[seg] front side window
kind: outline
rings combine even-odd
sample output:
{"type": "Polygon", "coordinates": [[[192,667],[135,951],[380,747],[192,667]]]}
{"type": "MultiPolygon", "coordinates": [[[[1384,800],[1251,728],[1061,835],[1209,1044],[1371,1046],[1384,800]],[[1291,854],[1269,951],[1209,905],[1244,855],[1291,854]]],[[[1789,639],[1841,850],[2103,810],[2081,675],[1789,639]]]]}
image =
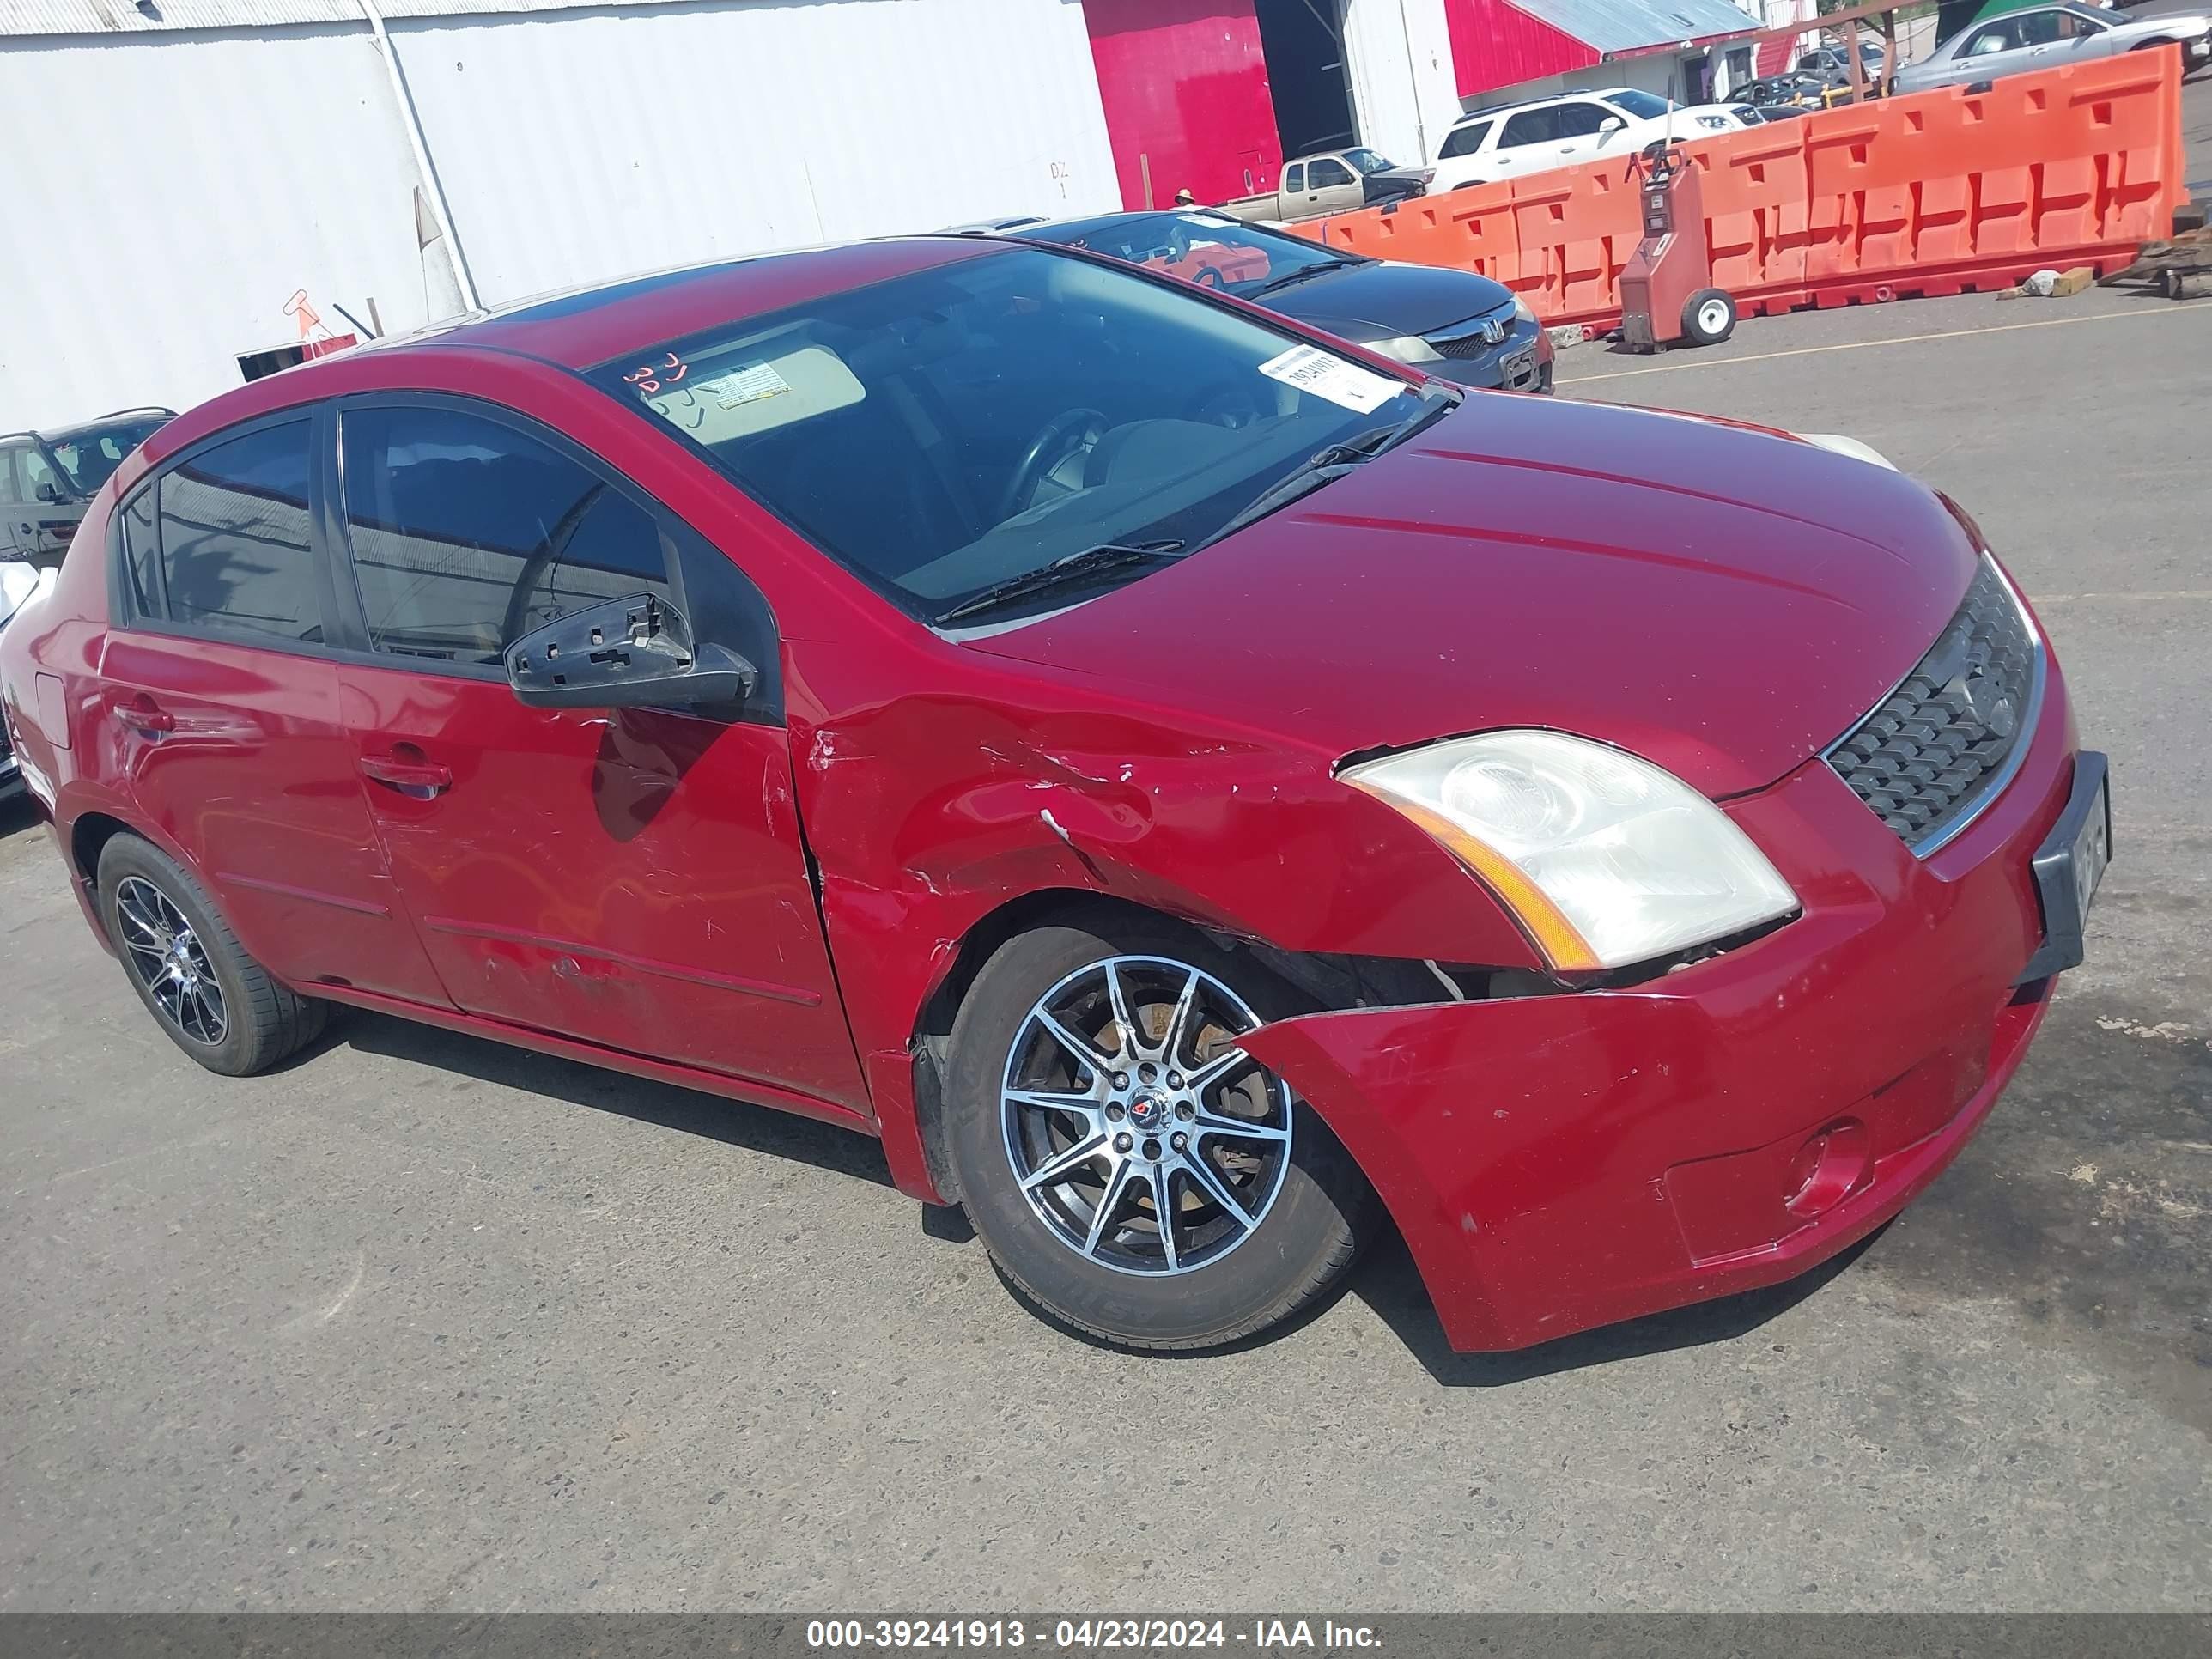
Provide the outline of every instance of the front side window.
{"type": "Polygon", "coordinates": [[[1597,103],[1578,102],[1560,106],[1559,111],[1559,135],[1563,139],[1596,135],[1612,112],[1597,103]]]}
{"type": "Polygon", "coordinates": [[[21,452],[24,500],[37,501],[58,501],[65,496],[59,475],[40,447],[33,446],[21,452]]]}
{"type": "Polygon", "coordinates": [[[323,638],[319,584],[309,532],[310,422],[301,420],[264,428],[195,452],[159,480],[160,545],[170,621],[188,625],[207,624],[295,641],[319,641],[323,638]]]}
{"type": "Polygon", "coordinates": [[[1043,247],[1002,247],[640,351],[591,373],[596,384],[685,440],[764,506],[912,614],[937,620],[999,584],[1107,544],[1173,553],[1195,547],[1327,446],[1409,419],[1422,408],[1420,389],[1218,305],[1189,289],[1043,247]]]}
{"type": "Polygon", "coordinates": [[[1311,187],[1316,190],[1349,185],[1354,182],[1353,174],[1343,164],[1334,160],[1323,159],[1311,163],[1310,171],[1311,187]]]}
{"type": "Polygon", "coordinates": [[[447,407],[408,406],[348,408],[342,415],[342,459],[349,545],[371,647],[378,653],[470,665],[495,665],[515,639],[575,610],[646,592],[669,596],[664,539],[653,519],[633,498],[575,460],[502,422],[447,407]]]}
{"type": "Polygon", "coordinates": [[[2016,21],[2008,21],[1978,32],[1971,37],[1959,54],[1960,58],[1978,57],[2013,49],[2020,44],[2016,21]]]}

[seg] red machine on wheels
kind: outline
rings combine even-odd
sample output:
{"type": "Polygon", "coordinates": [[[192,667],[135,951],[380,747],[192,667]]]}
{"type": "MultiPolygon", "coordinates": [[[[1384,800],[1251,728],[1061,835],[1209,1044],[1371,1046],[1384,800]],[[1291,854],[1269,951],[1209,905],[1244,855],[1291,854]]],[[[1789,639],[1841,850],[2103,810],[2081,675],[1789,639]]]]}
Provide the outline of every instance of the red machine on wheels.
{"type": "Polygon", "coordinates": [[[1649,146],[1631,161],[1631,172],[1640,178],[1644,235],[1619,280],[1623,305],[1622,339],[1632,349],[1652,352],[1680,341],[1704,346],[1727,339],[1736,321],[1736,305],[1725,291],[1710,285],[1710,254],[1702,207],[1701,173],[1681,147],[1661,141],[1649,146]]]}

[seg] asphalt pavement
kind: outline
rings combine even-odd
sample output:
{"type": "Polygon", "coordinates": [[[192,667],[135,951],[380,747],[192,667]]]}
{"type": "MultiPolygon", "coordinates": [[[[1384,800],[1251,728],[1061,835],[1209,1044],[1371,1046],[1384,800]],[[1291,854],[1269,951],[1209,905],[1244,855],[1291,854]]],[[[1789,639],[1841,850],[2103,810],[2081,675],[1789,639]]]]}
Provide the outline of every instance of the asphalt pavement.
{"type": "Polygon", "coordinates": [[[1565,392],[1856,434],[1970,507],[2040,606],[2091,743],[2112,756],[2117,853],[2077,970],[1990,1124],[1924,1198],[1860,1251],[1789,1287],[1498,1358],[1452,1357],[1402,1251],[1383,1249],[1326,1313],[1277,1341],[1221,1357],[1140,1360],[1071,1341],[1018,1309],[974,1243],[930,1236],[869,1142],[835,1130],[388,1019],[355,1014],[285,1070],[244,1083],[203,1074],[159,1036],[84,930],[52,848],[20,805],[0,806],[0,920],[8,990],[0,1035],[0,1609],[748,1610],[2212,1609],[2212,306],[2094,292],[2063,301],[1931,301],[1746,322],[1725,347],[1649,361],[1584,345],[1560,360],[1565,392]]]}

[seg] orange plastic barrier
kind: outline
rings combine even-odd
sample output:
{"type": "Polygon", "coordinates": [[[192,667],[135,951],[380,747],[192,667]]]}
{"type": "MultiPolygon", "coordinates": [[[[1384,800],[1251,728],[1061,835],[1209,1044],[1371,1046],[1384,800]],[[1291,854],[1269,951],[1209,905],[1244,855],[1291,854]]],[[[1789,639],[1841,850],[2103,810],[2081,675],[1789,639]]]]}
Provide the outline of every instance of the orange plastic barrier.
{"type": "MultiPolygon", "coordinates": [[[[2137,53],[1999,81],[1980,94],[1952,88],[1823,112],[1688,145],[1701,167],[1713,279],[1747,313],[2002,287],[2039,267],[2088,264],[2106,271],[2128,264],[2141,244],[2169,234],[2172,210],[2183,202],[2179,51],[2137,53]]],[[[1641,238],[1638,195],[1624,156],[1296,226],[1314,239],[1367,254],[1476,270],[1508,284],[1551,323],[1611,321],[1620,311],[1618,276],[1641,238]]]]}

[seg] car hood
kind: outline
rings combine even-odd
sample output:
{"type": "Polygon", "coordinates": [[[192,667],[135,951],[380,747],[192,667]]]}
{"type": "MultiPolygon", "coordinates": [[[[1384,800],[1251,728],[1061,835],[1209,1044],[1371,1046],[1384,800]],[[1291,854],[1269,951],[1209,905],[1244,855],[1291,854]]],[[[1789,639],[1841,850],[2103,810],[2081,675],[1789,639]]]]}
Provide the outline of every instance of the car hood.
{"type": "Polygon", "coordinates": [[[2116,38],[2135,40],[2154,37],[2164,38],[2202,33],[2212,27],[2212,16],[2188,14],[2164,15],[2114,22],[2112,27],[2116,38]]]}
{"type": "Polygon", "coordinates": [[[1763,787],[1825,748],[1895,687],[1935,639],[1962,599],[1978,557],[1963,529],[1930,491],[1895,472],[1768,431],[1690,416],[1479,394],[1425,432],[1230,538],[1085,605],[969,643],[973,649],[1097,678],[1117,694],[1239,725],[1336,757],[1483,729],[1540,726],[1607,740],[1652,760],[1715,798],[1763,787]]]}
{"type": "Polygon", "coordinates": [[[1512,295],[1501,284],[1470,271],[1376,260],[1350,265],[1329,275],[1306,279],[1275,293],[1258,296],[1255,302],[1348,338],[1366,339],[1426,333],[1509,304],[1512,295]]]}

